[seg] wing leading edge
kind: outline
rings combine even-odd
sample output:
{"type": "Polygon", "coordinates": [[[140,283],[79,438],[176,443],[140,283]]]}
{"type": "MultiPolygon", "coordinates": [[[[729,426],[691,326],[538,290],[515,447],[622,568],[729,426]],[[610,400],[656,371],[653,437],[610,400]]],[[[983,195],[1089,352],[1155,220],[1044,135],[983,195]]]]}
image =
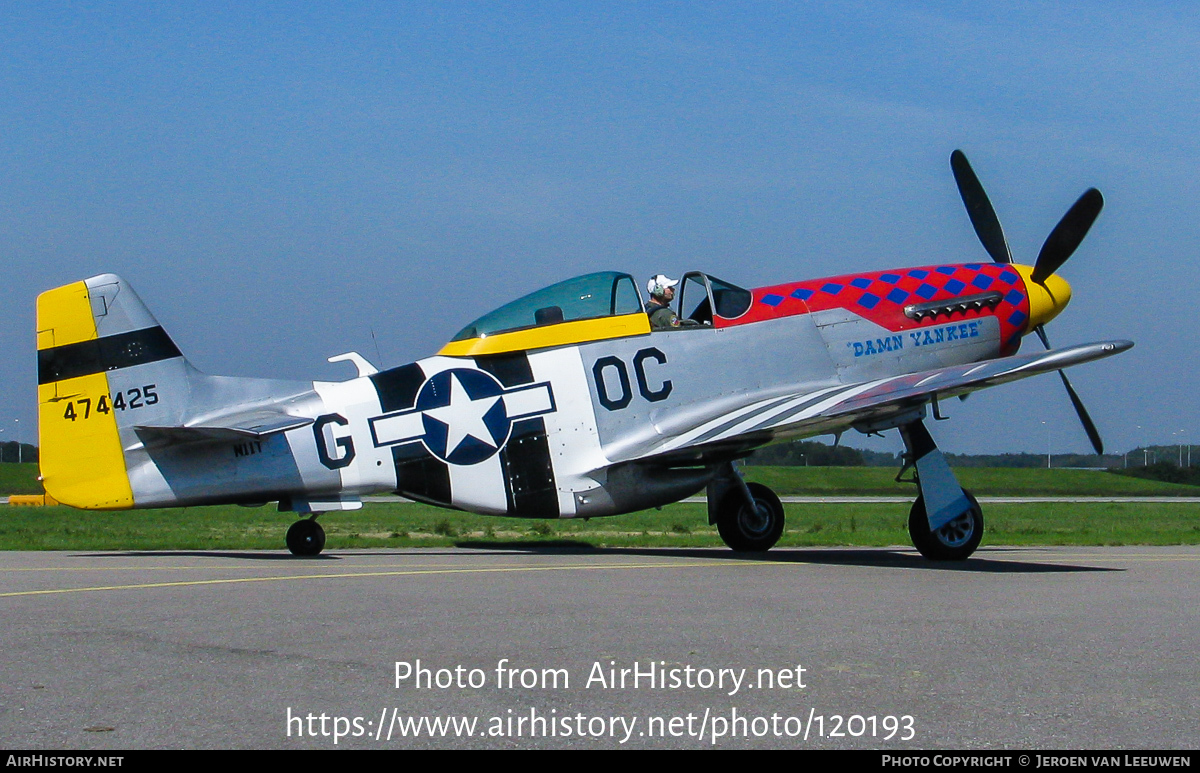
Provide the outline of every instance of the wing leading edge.
{"type": "Polygon", "coordinates": [[[1133,347],[1132,341],[1117,340],[1085,344],[1039,353],[1012,356],[979,363],[959,365],[850,385],[838,385],[815,390],[800,391],[749,401],[672,434],[631,457],[616,461],[650,461],[658,463],[699,463],[728,457],[785,437],[807,436],[842,430],[853,425],[870,425],[914,410],[933,399],[946,398],[1111,356],[1133,347]]]}

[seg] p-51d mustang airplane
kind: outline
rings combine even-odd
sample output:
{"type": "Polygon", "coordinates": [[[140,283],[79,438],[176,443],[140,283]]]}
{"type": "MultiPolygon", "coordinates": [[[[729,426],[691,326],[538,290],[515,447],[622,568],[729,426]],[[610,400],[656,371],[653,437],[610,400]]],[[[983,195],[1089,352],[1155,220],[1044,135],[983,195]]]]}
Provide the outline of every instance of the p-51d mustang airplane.
{"type": "Polygon", "coordinates": [[[964,559],[977,548],[984,530],[980,506],[959,484],[923,423],[930,405],[938,417],[938,400],[1049,371],[1059,371],[1097,453],[1102,450],[1098,433],[1061,369],[1124,351],[1132,342],[1110,341],[1051,350],[1043,328],[1070,301],[1070,286],[1054,273],[1074,251],[1099,213],[1103,200],[1095,188],[1084,193],[1051,233],[1033,267],[1013,264],[998,218],[961,151],[950,162],[974,227],[994,262],[876,271],[746,290],[701,272],[684,274],[678,313],[697,324],[653,332],[633,277],[609,271],[577,277],[529,294],[469,324],[433,357],[380,372],[354,352],[330,359],[354,362],[359,377],[343,382],[305,382],[209,376],[193,368],[126,282],[109,273],[42,293],[37,310],[41,471],[47,492],[62,503],[93,510],[277,501],[280,509],[311,514],[288,529],[287,545],[297,555],[316,555],[325,545],[318,513],[359,508],[364,495],[390,491],[420,501],[479,513],[538,518],[570,518],[615,515],[667,504],[707,489],[709,518],[734,550],[767,551],[784,531],[784,512],[778,497],[764,485],[744,482],[732,463],[771,441],[854,429],[867,433],[899,428],[919,492],[908,522],[913,544],[929,559],[964,559]],[[1037,332],[1048,352],[1018,354],[1022,337],[1037,332]]]}

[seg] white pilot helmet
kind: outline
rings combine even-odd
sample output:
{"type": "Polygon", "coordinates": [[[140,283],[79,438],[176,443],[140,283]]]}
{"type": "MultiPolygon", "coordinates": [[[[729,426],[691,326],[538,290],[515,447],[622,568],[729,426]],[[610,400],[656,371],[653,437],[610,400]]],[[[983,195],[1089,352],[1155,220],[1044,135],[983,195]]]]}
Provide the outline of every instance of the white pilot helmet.
{"type": "Polygon", "coordinates": [[[667,289],[676,286],[680,281],[671,279],[665,275],[659,274],[650,279],[647,284],[647,291],[652,296],[660,296],[664,295],[667,289]]]}

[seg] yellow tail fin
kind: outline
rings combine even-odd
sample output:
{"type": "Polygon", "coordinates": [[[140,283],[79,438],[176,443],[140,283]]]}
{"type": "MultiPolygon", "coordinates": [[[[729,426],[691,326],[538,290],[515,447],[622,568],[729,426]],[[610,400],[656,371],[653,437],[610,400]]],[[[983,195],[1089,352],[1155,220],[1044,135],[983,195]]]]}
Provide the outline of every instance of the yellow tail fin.
{"type": "Polygon", "coordinates": [[[116,326],[127,330],[135,320],[123,315],[120,321],[109,314],[118,279],[110,274],[46,291],[37,300],[37,324],[40,469],[46,491],[59,502],[85,509],[128,509],[135,505],[126,467],[107,373],[129,358],[130,345],[122,340],[138,333],[104,329],[116,326]],[[107,317],[101,326],[96,320],[107,317]]]}

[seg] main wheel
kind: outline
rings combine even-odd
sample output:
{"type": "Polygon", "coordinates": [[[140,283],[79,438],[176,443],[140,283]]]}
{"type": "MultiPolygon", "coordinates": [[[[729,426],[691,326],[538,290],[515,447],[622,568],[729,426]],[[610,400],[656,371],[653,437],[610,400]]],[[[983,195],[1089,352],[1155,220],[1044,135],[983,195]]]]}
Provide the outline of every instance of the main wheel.
{"type": "Polygon", "coordinates": [[[719,534],[729,547],[736,551],[763,552],[774,546],[782,534],[784,526],[784,510],[780,500],[770,488],[757,483],[747,483],[755,504],[754,509],[750,507],[741,491],[734,487],[722,499],[718,513],[717,524],[719,534]]]}
{"type": "Polygon", "coordinates": [[[910,511],[909,530],[913,545],[926,559],[938,561],[965,560],[976,550],[983,536],[984,526],[981,508],[973,495],[964,489],[964,493],[971,504],[968,509],[935,531],[931,532],[923,496],[918,496],[910,511]]]}
{"type": "Polygon", "coordinates": [[[314,519],[304,519],[296,522],[288,529],[286,537],[286,544],[291,553],[298,556],[314,556],[319,554],[323,549],[326,539],[324,531],[320,524],[314,519]]]}

